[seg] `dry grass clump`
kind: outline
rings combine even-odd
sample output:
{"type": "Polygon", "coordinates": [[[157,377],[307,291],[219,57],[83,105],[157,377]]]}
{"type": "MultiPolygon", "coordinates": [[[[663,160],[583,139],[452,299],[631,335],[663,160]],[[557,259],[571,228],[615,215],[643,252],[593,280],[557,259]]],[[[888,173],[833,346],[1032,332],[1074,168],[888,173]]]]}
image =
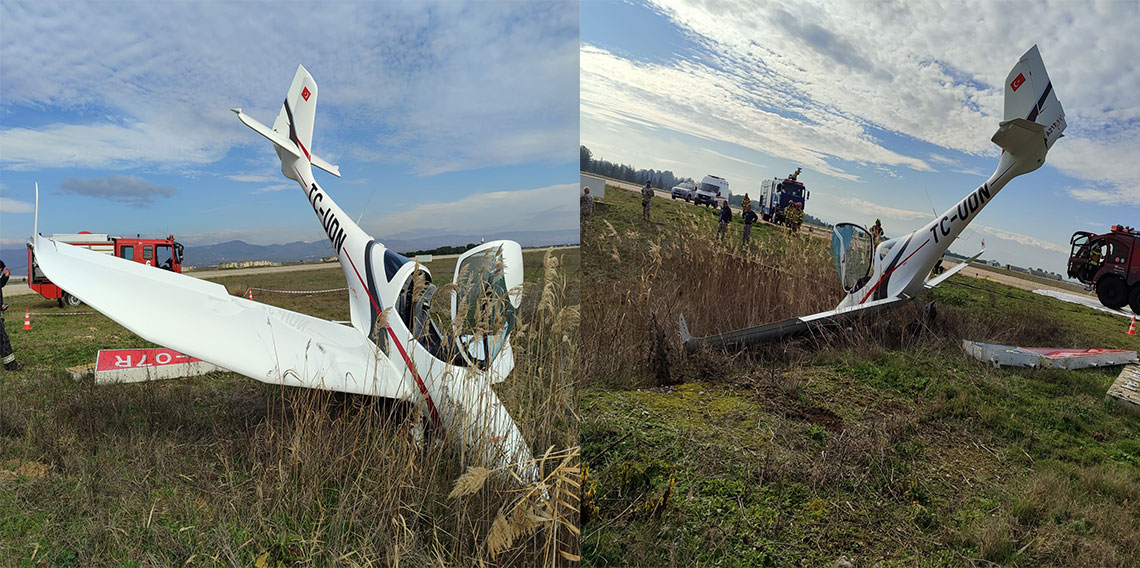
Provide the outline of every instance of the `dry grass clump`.
{"type": "MultiPolygon", "coordinates": [[[[506,380],[493,387],[531,447],[551,449],[531,462],[541,475],[537,484],[521,484],[512,467],[502,467],[462,444],[464,433],[419,428],[427,422],[417,405],[355,395],[269,386],[223,372],[197,379],[122,385],[77,384],[61,373],[43,373],[5,384],[5,394],[18,402],[0,402],[0,451],[25,463],[42,463],[49,473],[37,480],[0,483],[0,512],[19,509],[29,520],[0,530],[0,565],[26,564],[33,549],[47,565],[186,565],[449,566],[563,566],[576,562],[578,547],[577,305],[567,305],[567,280],[550,254],[543,279],[527,287],[512,341],[517,366],[506,380]]],[[[18,465],[0,459],[0,470],[15,470],[18,465]]]]}
{"type": "Polygon", "coordinates": [[[694,218],[687,223],[674,228],[670,239],[646,240],[637,233],[622,234],[606,222],[607,230],[597,231],[584,240],[584,263],[611,265],[592,267],[595,273],[608,272],[611,278],[586,283],[583,301],[583,376],[600,383],[629,386],[648,383],[651,376],[662,384],[671,380],[663,371],[679,343],[678,317],[683,313],[693,335],[704,336],[833,308],[842,296],[829,266],[826,240],[774,231],[760,232],[748,248],[733,240],[722,244],[701,231],[694,218]]]}

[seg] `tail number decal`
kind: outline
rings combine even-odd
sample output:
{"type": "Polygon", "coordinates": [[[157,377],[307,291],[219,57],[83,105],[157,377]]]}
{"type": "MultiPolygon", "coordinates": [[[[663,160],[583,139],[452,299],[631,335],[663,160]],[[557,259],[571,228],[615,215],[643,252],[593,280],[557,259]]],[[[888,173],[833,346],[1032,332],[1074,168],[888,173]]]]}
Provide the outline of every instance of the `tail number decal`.
{"type": "Polygon", "coordinates": [[[341,250],[344,242],[347,236],[339,221],[335,216],[332,209],[326,209],[319,205],[323,198],[323,193],[314,182],[310,188],[308,197],[337,254],[339,256],[341,250]]]}
{"type": "Polygon", "coordinates": [[[943,216],[941,220],[929,229],[936,244],[939,242],[939,238],[948,236],[952,230],[955,222],[960,220],[964,222],[972,215],[990,198],[991,194],[988,184],[984,184],[970,194],[958,204],[956,212],[948,216],[943,216]]]}

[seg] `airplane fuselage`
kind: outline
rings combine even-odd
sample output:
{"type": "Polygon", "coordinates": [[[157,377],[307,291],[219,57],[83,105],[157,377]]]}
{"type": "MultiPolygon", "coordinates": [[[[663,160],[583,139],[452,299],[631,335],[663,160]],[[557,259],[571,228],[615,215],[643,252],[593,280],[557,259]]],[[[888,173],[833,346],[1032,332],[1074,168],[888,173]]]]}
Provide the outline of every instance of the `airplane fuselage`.
{"type": "Polygon", "coordinates": [[[987,181],[969,193],[955,205],[920,229],[896,239],[895,243],[881,259],[874,250],[873,265],[875,269],[872,278],[861,288],[847,295],[837,307],[842,308],[857,306],[870,301],[902,296],[913,297],[922,289],[927,276],[954,241],[1008,182],[1016,176],[1033,170],[1026,169],[1011,153],[1003,153],[997,168],[987,181]]]}

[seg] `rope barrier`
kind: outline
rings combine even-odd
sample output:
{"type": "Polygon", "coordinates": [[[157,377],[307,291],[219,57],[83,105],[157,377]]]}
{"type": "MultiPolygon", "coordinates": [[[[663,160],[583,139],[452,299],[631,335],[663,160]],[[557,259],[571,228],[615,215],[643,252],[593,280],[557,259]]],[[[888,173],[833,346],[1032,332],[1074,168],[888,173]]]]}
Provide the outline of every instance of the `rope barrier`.
{"type": "Polygon", "coordinates": [[[277,290],[254,287],[251,290],[274,293],[295,294],[311,294],[347,291],[348,287],[343,287],[334,289],[318,290],[277,290]]]}
{"type": "Polygon", "coordinates": [[[30,312],[29,315],[32,316],[61,316],[84,315],[92,315],[98,313],[91,310],[91,312],[30,312]]]}

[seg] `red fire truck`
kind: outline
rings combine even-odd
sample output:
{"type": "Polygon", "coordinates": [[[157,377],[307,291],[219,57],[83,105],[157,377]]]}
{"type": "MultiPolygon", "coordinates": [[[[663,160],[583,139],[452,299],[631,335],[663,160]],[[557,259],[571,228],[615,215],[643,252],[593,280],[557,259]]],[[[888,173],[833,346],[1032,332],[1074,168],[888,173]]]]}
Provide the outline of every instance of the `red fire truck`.
{"type": "MultiPolygon", "coordinates": [[[[119,237],[82,231],[75,234],[57,234],[50,236],[52,240],[86,248],[99,253],[109,254],[144,264],[180,273],[184,246],[175,241],[172,234],[164,239],[119,237]]],[[[81,301],[60,288],[47,279],[39,268],[33,250],[29,245],[28,254],[28,286],[47,299],[55,299],[61,307],[65,304],[72,306],[80,305],[81,301]]]]}
{"type": "Polygon", "coordinates": [[[1068,275],[1089,286],[1095,286],[1098,298],[1102,304],[1109,308],[1118,309],[1128,304],[1134,312],[1140,314],[1140,230],[1115,224],[1108,233],[1098,235],[1083,231],[1075,233],[1071,239],[1072,248],[1068,263],[1068,275]]]}

